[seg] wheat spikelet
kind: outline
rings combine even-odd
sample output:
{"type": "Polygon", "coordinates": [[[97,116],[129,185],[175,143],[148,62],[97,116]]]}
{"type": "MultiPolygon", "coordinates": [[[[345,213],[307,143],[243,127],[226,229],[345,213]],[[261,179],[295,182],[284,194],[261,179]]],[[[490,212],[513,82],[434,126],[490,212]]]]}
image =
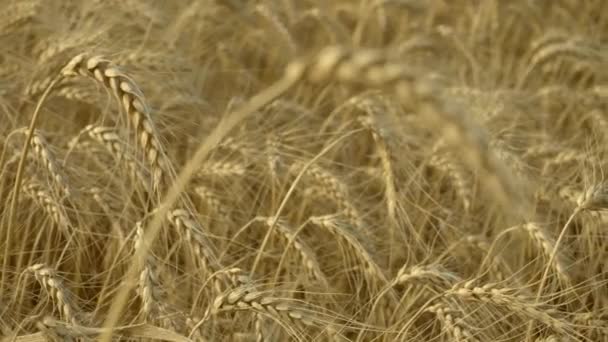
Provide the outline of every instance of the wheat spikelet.
{"type": "Polygon", "coordinates": [[[53,180],[59,187],[61,189],[62,195],[69,198],[72,194],[71,188],[63,171],[60,167],[55,156],[50,150],[49,145],[44,136],[39,130],[34,130],[30,144],[40,162],[47,170],[53,180]]]}
{"type": "MultiPolygon", "coordinates": [[[[555,242],[541,225],[533,222],[530,222],[520,226],[522,230],[528,234],[536,245],[540,247],[541,250],[547,258],[551,259],[551,255],[554,253],[555,247],[555,242]]],[[[571,278],[567,271],[566,263],[561,253],[558,253],[549,266],[553,268],[561,281],[565,284],[571,284],[571,278]]]]}
{"type": "Polygon", "coordinates": [[[546,325],[552,328],[557,332],[563,334],[567,334],[571,329],[557,310],[548,307],[541,304],[535,304],[533,297],[523,296],[518,294],[519,290],[512,288],[498,288],[491,284],[487,284],[480,287],[473,286],[473,281],[467,281],[467,282],[454,285],[446,294],[464,299],[471,299],[486,303],[489,303],[505,307],[516,313],[520,313],[530,319],[533,319],[546,325]]]}
{"type": "MultiPolygon", "coordinates": [[[[45,341],[47,340],[55,342],[61,341],[74,342],[76,341],[74,337],[69,332],[62,329],[58,329],[56,325],[49,324],[51,317],[46,316],[43,320],[36,322],[37,329],[41,332],[43,337],[45,341]]],[[[51,319],[55,320],[54,318],[51,319]]]]}
{"type": "MultiPolygon", "coordinates": [[[[142,311],[145,321],[154,320],[158,314],[166,313],[168,310],[164,302],[163,291],[157,274],[155,270],[154,261],[151,255],[147,255],[144,261],[138,280],[137,293],[142,302],[142,311]]],[[[144,242],[144,229],[142,221],[138,221],[136,224],[136,236],[134,244],[134,252],[141,248],[141,247],[144,242]]]]}
{"type": "Polygon", "coordinates": [[[168,162],[164,151],[151,118],[147,103],[137,84],[126,74],[111,62],[100,56],[89,57],[85,54],[81,54],[74,57],[62,70],[62,75],[66,76],[81,75],[94,79],[114,94],[125,112],[130,119],[139,137],[139,143],[152,170],[154,188],[158,189],[162,180],[163,174],[168,172],[168,162]]]}
{"type": "Polygon", "coordinates": [[[49,295],[56,303],[58,309],[64,320],[73,324],[79,324],[79,310],[73,300],[71,292],[64,286],[62,279],[57,276],[55,270],[42,264],[36,264],[27,268],[27,271],[33,274],[37,281],[42,285],[49,295]]]}
{"type": "Polygon", "coordinates": [[[182,209],[176,209],[169,212],[167,216],[170,223],[182,234],[186,237],[186,240],[192,248],[194,253],[201,265],[204,271],[210,274],[220,269],[212,244],[207,241],[203,234],[203,231],[189,211],[182,209]]]}
{"type": "Polygon", "coordinates": [[[297,327],[302,325],[306,326],[310,326],[314,324],[316,319],[308,313],[289,303],[282,299],[273,297],[263,292],[257,291],[248,286],[233,289],[215,298],[211,308],[211,314],[216,315],[221,312],[228,311],[249,310],[262,315],[271,319],[291,333],[297,335],[297,327]],[[288,322],[292,324],[285,324],[288,322]]]}
{"type": "Polygon", "coordinates": [[[205,186],[197,186],[195,189],[196,194],[202,199],[205,204],[217,214],[222,221],[227,222],[230,220],[230,210],[222,202],[215,192],[209,188],[205,186]]]}
{"type": "Polygon", "coordinates": [[[204,178],[209,176],[226,177],[228,178],[237,176],[241,177],[246,175],[248,166],[242,162],[236,161],[231,161],[227,160],[225,161],[207,162],[202,165],[197,175],[200,177],[204,178]]]}
{"type": "Polygon", "coordinates": [[[90,45],[90,43],[105,38],[102,36],[107,32],[107,28],[103,26],[99,28],[90,30],[75,30],[66,35],[67,34],[58,34],[58,35],[40,42],[34,48],[34,54],[38,56],[38,62],[42,65],[46,64],[53,58],[69,51],[73,51],[75,48],[90,45]]]}
{"type": "Polygon", "coordinates": [[[429,284],[433,285],[436,289],[440,289],[450,287],[455,283],[461,280],[457,275],[446,270],[439,265],[415,265],[411,267],[404,265],[398,272],[392,282],[392,286],[400,285],[402,286],[411,283],[422,285],[429,284]]]}
{"type": "Polygon", "coordinates": [[[309,222],[328,231],[332,235],[340,242],[344,243],[347,246],[354,251],[354,253],[364,265],[364,272],[372,278],[380,281],[384,284],[389,284],[383,270],[374,259],[371,254],[353,233],[349,230],[347,226],[343,224],[332,215],[327,215],[325,216],[313,216],[308,218],[309,222]]]}
{"type": "Polygon", "coordinates": [[[263,315],[261,314],[256,314],[255,325],[255,337],[256,335],[255,341],[258,342],[263,342],[265,341],[263,329],[263,315]]]}
{"type": "MultiPolygon", "coordinates": [[[[339,178],[327,170],[319,166],[313,164],[306,169],[305,174],[321,186],[325,194],[336,203],[339,208],[344,211],[345,216],[352,225],[359,230],[363,230],[364,224],[361,214],[349,199],[350,196],[347,190],[348,188],[339,178]]],[[[303,168],[304,168],[304,163],[297,161],[292,164],[291,169],[297,172],[303,168]]]]}
{"type": "Polygon", "coordinates": [[[592,124],[593,128],[601,138],[604,143],[608,142],[608,134],[605,132],[608,132],[608,119],[604,115],[602,111],[598,109],[592,109],[587,115],[592,124]]]}
{"type": "Polygon", "coordinates": [[[285,44],[284,44],[288,49],[291,56],[295,55],[298,50],[296,43],[292,36],[287,28],[280,20],[265,4],[259,4],[255,6],[256,13],[257,11],[262,17],[268,21],[282,38],[285,44]]]}
{"type": "Polygon", "coordinates": [[[443,142],[439,142],[433,150],[433,154],[429,160],[429,165],[446,174],[453,182],[456,192],[462,203],[464,209],[467,213],[471,207],[471,201],[473,197],[473,190],[474,186],[472,178],[470,174],[462,164],[456,161],[449,155],[444,152],[440,151],[440,146],[444,144],[443,142]]]}
{"type": "Polygon", "coordinates": [[[85,132],[93,139],[105,147],[118,161],[122,161],[126,163],[132,174],[135,177],[143,182],[145,187],[148,183],[146,181],[150,178],[145,169],[142,169],[132,157],[127,147],[114,128],[101,126],[89,125],[82,130],[85,132]]]}
{"type": "Polygon", "coordinates": [[[526,70],[520,78],[519,86],[523,86],[530,78],[533,71],[546,65],[559,57],[568,57],[574,60],[579,61],[584,60],[596,64],[601,63],[603,58],[600,52],[588,44],[583,40],[576,37],[567,37],[556,35],[549,37],[537,45],[531,57],[526,70]]]}
{"type": "Polygon", "coordinates": [[[383,130],[378,125],[376,116],[384,110],[369,100],[364,100],[358,104],[367,115],[359,118],[359,122],[370,131],[377,147],[378,154],[379,154],[383,171],[383,175],[385,186],[385,199],[387,207],[387,211],[391,226],[391,242],[396,238],[398,221],[397,214],[397,195],[395,175],[393,169],[392,156],[392,152],[389,147],[389,144],[383,130]]]}
{"type": "Polygon", "coordinates": [[[109,204],[102,196],[103,192],[100,188],[94,187],[88,189],[88,193],[90,193],[97,204],[102,210],[105,216],[111,223],[112,229],[122,241],[125,237],[124,231],[121,226],[117,220],[109,204]]]}
{"type": "Polygon", "coordinates": [[[573,321],[578,324],[582,324],[585,326],[580,328],[581,330],[585,330],[590,332],[592,336],[599,340],[602,338],[605,340],[608,339],[608,317],[604,314],[599,313],[595,312],[587,312],[583,313],[577,313],[572,316],[573,321]]]}
{"type": "Polygon", "coordinates": [[[312,216],[307,219],[312,224],[328,231],[336,240],[340,249],[348,256],[352,254],[360,264],[353,265],[356,269],[361,268],[365,281],[368,285],[371,291],[378,291],[371,311],[379,315],[375,318],[383,324],[387,323],[387,312],[393,312],[398,301],[398,297],[386,276],[383,270],[368,250],[351,230],[348,226],[338,220],[332,215],[324,216],[312,216]]]}
{"type": "Polygon", "coordinates": [[[602,182],[589,187],[582,193],[577,200],[578,207],[582,210],[596,211],[608,209],[608,186],[606,183],[602,182]]]}
{"type": "Polygon", "coordinates": [[[41,1],[37,0],[27,0],[14,3],[11,3],[0,12],[0,36],[10,33],[13,29],[35,17],[39,10],[41,1]]]}
{"type": "Polygon", "coordinates": [[[492,247],[486,240],[483,236],[475,235],[469,235],[464,238],[464,241],[475,248],[479,250],[487,257],[491,257],[492,260],[489,267],[491,271],[499,280],[505,280],[505,271],[512,273],[509,267],[507,262],[499,255],[489,255],[492,251],[492,247]]]}
{"type": "Polygon", "coordinates": [[[70,85],[68,84],[56,90],[55,95],[70,100],[75,101],[79,101],[85,103],[95,104],[94,99],[96,99],[98,92],[92,87],[70,85]]]}
{"type": "Polygon", "coordinates": [[[391,61],[382,50],[365,50],[353,51],[340,47],[331,46],[324,49],[315,56],[306,61],[296,61],[287,66],[285,77],[289,80],[303,80],[313,83],[319,83],[335,80],[341,83],[377,87],[387,87],[394,91],[401,103],[408,107],[413,108],[429,122],[441,128],[441,133],[448,143],[463,147],[463,159],[473,168],[478,168],[484,172],[482,179],[491,191],[496,200],[513,214],[520,215],[526,210],[523,205],[513,206],[513,197],[522,201],[520,190],[507,172],[508,168],[498,162],[489,150],[489,140],[482,128],[472,122],[454,102],[445,97],[444,93],[434,80],[416,75],[403,64],[391,61]]]}
{"type": "MultiPolygon", "coordinates": [[[[541,37],[534,40],[530,43],[530,48],[529,52],[531,56],[535,56],[536,55],[545,48],[554,44],[562,44],[568,41],[571,37],[567,33],[560,30],[554,29],[548,29],[541,37]]],[[[533,57],[529,58],[533,59],[533,57]]]]}
{"type": "MultiPolygon", "coordinates": [[[[54,80],[54,77],[50,76],[47,76],[41,79],[36,79],[30,82],[25,88],[23,92],[24,95],[31,98],[38,96],[44,92],[51,84],[54,80]]],[[[60,88],[68,82],[65,80],[61,80],[57,82],[56,87],[60,88]]]]}
{"type": "Polygon", "coordinates": [[[261,222],[271,229],[273,223],[280,237],[284,239],[286,244],[293,247],[297,252],[303,264],[307,271],[312,277],[314,279],[320,282],[326,289],[329,285],[329,284],[326,276],[321,269],[316,256],[312,249],[299,237],[297,236],[295,231],[282,220],[277,220],[275,221],[273,217],[257,217],[255,220],[261,222]]]}
{"type": "Polygon", "coordinates": [[[568,339],[562,338],[556,335],[551,335],[541,338],[535,339],[535,342],[557,342],[568,341],[568,339]]]}
{"type": "Polygon", "coordinates": [[[53,221],[59,228],[65,236],[69,236],[72,232],[70,222],[65,207],[55,200],[51,194],[45,190],[41,184],[34,182],[23,184],[22,188],[38,205],[44,209],[53,221]]]}
{"type": "Polygon", "coordinates": [[[505,142],[500,140],[493,140],[490,145],[491,148],[497,158],[510,167],[510,170],[514,171],[515,175],[519,178],[520,181],[529,181],[530,177],[530,167],[521,159],[519,155],[515,153],[510,150],[505,142]]]}
{"type": "Polygon", "coordinates": [[[281,164],[281,156],[280,149],[281,143],[279,138],[274,135],[271,135],[265,139],[266,162],[271,178],[272,182],[277,182],[279,178],[279,168],[281,164]]]}
{"type": "Polygon", "coordinates": [[[469,330],[464,321],[457,316],[459,310],[453,309],[447,304],[442,302],[439,302],[426,308],[425,311],[435,314],[437,318],[442,324],[443,327],[454,340],[458,342],[481,342],[469,330]]]}
{"type": "Polygon", "coordinates": [[[550,60],[559,56],[566,56],[573,57],[577,59],[594,59],[599,57],[598,53],[590,48],[583,45],[575,39],[567,40],[569,41],[550,44],[537,51],[531,58],[531,69],[537,68],[538,66],[548,62],[550,60]]]}

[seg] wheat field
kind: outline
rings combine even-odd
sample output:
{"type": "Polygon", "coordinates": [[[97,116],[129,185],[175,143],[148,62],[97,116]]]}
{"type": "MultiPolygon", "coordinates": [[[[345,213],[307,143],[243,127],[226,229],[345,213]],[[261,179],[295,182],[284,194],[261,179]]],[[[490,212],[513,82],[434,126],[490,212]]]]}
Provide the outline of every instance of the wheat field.
{"type": "Polygon", "coordinates": [[[0,341],[325,341],[608,342],[608,184],[606,180],[608,144],[608,2],[603,0],[193,0],[150,1],[142,0],[0,0],[0,215],[0,341]]]}

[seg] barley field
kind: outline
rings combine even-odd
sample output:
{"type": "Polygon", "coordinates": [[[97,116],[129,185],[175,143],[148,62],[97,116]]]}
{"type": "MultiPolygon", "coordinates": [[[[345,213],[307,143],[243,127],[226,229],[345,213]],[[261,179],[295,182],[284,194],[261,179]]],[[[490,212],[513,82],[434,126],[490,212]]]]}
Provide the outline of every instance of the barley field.
{"type": "Polygon", "coordinates": [[[77,341],[309,341],[608,342],[608,125],[608,0],[164,0],[0,0],[0,342],[77,341]]]}

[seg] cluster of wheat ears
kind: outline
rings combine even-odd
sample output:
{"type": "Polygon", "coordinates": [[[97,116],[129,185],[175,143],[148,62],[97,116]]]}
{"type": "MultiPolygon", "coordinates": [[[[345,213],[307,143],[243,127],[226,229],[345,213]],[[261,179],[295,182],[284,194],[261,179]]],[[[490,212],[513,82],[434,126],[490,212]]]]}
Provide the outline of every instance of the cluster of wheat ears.
{"type": "Polygon", "coordinates": [[[608,184],[603,181],[608,145],[608,2],[603,0],[434,0],[260,0],[84,1],[0,0],[0,268],[0,341],[426,341],[608,341],[608,215],[608,184]]]}

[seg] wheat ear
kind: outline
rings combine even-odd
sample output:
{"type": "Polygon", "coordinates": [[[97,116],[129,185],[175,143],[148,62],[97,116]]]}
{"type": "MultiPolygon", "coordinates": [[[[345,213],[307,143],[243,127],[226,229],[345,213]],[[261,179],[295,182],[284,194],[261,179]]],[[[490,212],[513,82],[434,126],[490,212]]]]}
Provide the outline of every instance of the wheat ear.
{"type": "Polygon", "coordinates": [[[557,310],[553,309],[541,304],[535,304],[532,297],[520,295],[518,289],[510,288],[499,288],[492,284],[487,284],[480,287],[473,285],[473,281],[467,281],[467,282],[454,285],[446,294],[458,297],[464,299],[472,299],[505,307],[511,310],[515,313],[523,313],[527,318],[536,320],[552,328],[557,332],[564,334],[571,330],[562,318],[557,310]]]}
{"type": "Polygon", "coordinates": [[[130,154],[126,145],[114,128],[101,126],[89,125],[82,130],[88,133],[89,137],[101,144],[114,156],[120,161],[125,162],[131,171],[133,175],[144,182],[144,186],[148,184],[149,175],[140,167],[130,154]]]}
{"type": "Polygon", "coordinates": [[[482,128],[470,120],[460,108],[446,96],[435,80],[416,74],[403,63],[394,62],[384,50],[351,50],[337,46],[329,46],[311,58],[295,61],[287,66],[285,78],[291,82],[304,81],[317,84],[332,81],[352,86],[385,87],[393,91],[403,105],[412,108],[428,121],[440,128],[440,133],[450,145],[463,146],[464,151],[463,158],[471,168],[483,171],[482,179],[495,200],[514,216],[521,217],[527,210],[522,200],[514,201],[513,197],[520,197],[520,189],[509,174],[508,169],[493,156],[489,148],[489,139],[482,128]],[[516,207],[512,203],[519,203],[516,207]]]}
{"type": "Polygon", "coordinates": [[[468,329],[465,322],[461,318],[457,316],[460,310],[453,309],[448,304],[441,302],[437,302],[437,303],[427,307],[424,311],[432,313],[436,315],[437,319],[441,322],[443,327],[454,340],[458,342],[481,342],[468,329]]]}
{"type": "MultiPolygon", "coordinates": [[[[302,263],[309,274],[326,288],[330,285],[326,276],[321,269],[314,252],[302,239],[298,237],[293,229],[287,225],[287,223],[281,220],[276,220],[275,227],[280,236],[288,246],[292,246],[297,252],[302,263]]],[[[275,220],[271,217],[259,217],[255,220],[262,222],[270,229],[270,228],[275,220]]]]}
{"type": "Polygon", "coordinates": [[[24,192],[30,196],[38,205],[44,209],[65,236],[67,237],[71,235],[72,231],[68,216],[64,206],[57,202],[49,192],[47,192],[41,184],[34,182],[30,182],[23,185],[24,192]]]}
{"type": "MultiPolygon", "coordinates": [[[[165,305],[163,304],[162,291],[159,280],[154,268],[154,261],[151,255],[147,255],[145,259],[139,276],[137,292],[142,302],[142,309],[145,321],[155,318],[153,316],[159,313],[166,311],[165,305]]],[[[144,232],[143,223],[139,220],[136,224],[136,237],[134,245],[134,251],[136,252],[141,246],[145,242],[144,238],[144,232]]]]}
{"type": "Polygon", "coordinates": [[[65,320],[73,324],[79,324],[78,314],[79,314],[78,308],[73,300],[71,292],[64,286],[62,279],[57,276],[55,270],[42,264],[36,264],[27,268],[27,271],[32,273],[38,281],[55,301],[60,313],[65,320]]]}
{"type": "MultiPolygon", "coordinates": [[[[68,197],[72,196],[72,191],[68,181],[55,156],[50,149],[47,141],[41,131],[35,129],[32,134],[30,144],[37,158],[46,169],[55,183],[58,185],[61,190],[63,196],[68,197]]],[[[26,133],[25,128],[22,132],[26,133]]]]}
{"type": "Polygon", "coordinates": [[[86,54],[81,54],[74,57],[62,70],[62,75],[69,76],[82,75],[93,79],[100,83],[114,95],[131,121],[139,137],[139,143],[152,170],[154,188],[159,189],[163,176],[168,170],[168,161],[158,136],[145,98],[138,86],[128,75],[110,61],[100,56],[91,57],[86,54]]]}

